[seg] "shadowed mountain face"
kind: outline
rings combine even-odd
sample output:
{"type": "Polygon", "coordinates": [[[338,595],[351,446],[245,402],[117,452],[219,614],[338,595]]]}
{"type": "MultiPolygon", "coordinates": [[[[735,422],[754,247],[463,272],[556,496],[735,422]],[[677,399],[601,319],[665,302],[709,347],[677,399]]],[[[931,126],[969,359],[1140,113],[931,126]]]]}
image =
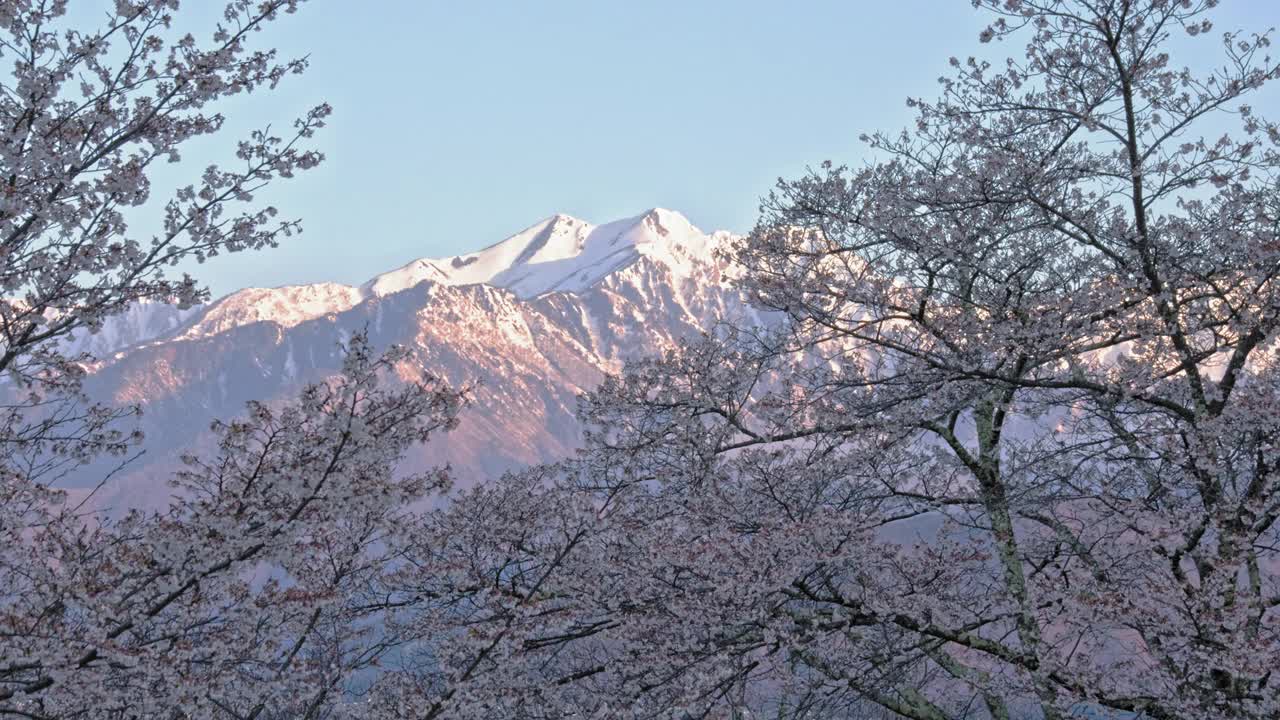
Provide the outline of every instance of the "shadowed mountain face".
{"type": "MultiPolygon", "coordinates": [[[[416,452],[412,465],[451,464],[459,483],[470,484],[519,466],[561,458],[572,452],[581,439],[575,413],[577,398],[628,359],[665,350],[680,340],[711,330],[717,321],[750,313],[728,281],[728,266],[714,253],[731,239],[727,233],[704,234],[677,213],[657,209],[633,218],[595,227],[564,215],[554,217],[478,253],[453,258],[419,260],[353,288],[332,283],[239,291],[180,317],[164,305],[116,319],[105,330],[131,344],[113,347],[100,335],[77,339],[102,358],[88,383],[92,396],[115,403],[142,405],[146,452],[99,494],[98,502],[113,507],[162,505],[169,493],[165,482],[183,450],[210,451],[209,421],[241,414],[245,401],[286,399],[307,382],[333,375],[341,365],[339,343],[365,327],[376,347],[397,343],[417,349],[421,368],[472,391],[458,429],[416,452]]],[[[92,486],[105,470],[99,467],[76,478],[75,485],[92,486]]]]}

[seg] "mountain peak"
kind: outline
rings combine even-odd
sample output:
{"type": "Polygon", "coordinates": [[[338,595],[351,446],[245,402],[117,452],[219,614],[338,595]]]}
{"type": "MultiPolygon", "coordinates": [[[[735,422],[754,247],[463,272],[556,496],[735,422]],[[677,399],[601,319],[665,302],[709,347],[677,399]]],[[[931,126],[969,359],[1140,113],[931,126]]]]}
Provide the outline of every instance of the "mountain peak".
{"type": "Polygon", "coordinates": [[[581,293],[644,257],[668,269],[674,280],[683,281],[716,264],[714,251],[730,234],[723,232],[705,234],[679,212],[655,207],[635,216],[599,225],[562,213],[552,215],[495,244],[475,252],[443,258],[421,258],[373,278],[359,287],[331,283],[238,290],[207,305],[167,318],[164,324],[123,319],[122,329],[113,329],[100,343],[85,346],[100,354],[117,347],[142,342],[172,331],[187,337],[215,334],[236,326],[265,320],[289,328],[313,318],[346,311],[372,297],[387,296],[427,281],[443,286],[488,285],[507,290],[524,299],[555,291],[581,293]]]}
{"type": "Polygon", "coordinates": [[[573,216],[563,213],[556,213],[542,222],[557,225],[585,225],[590,224],[585,221],[573,216]]]}
{"type": "Polygon", "coordinates": [[[711,261],[711,247],[719,236],[707,236],[678,211],[655,207],[633,217],[596,226],[561,212],[544,219],[499,242],[476,252],[445,258],[423,258],[370,280],[362,289],[374,295],[388,295],[426,280],[451,285],[484,283],[506,288],[524,298],[552,291],[579,292],[644,255],[652,258],[686,275],[694,264],[711,261]]]}
{"type": "Polygon", "coordinates": [[[672,231],[682,234],[702,234],[702,231],[695,226],[681,212],[655,206],[640,216],[640,222],[648,224],[653,227],[663,236],[672,231]]]}

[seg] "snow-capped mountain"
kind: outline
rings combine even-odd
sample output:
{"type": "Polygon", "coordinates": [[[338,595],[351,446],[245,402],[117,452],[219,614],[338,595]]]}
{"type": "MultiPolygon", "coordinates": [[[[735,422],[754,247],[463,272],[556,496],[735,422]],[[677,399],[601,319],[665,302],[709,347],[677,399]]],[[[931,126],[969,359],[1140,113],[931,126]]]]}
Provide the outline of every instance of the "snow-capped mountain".
{"type": "Polygon", "coordinates": [[[679,213],[663,209],[654,209],[640,216],[596,226],[566,215],[557,215],[542,221],[501,242],[474,253],[442,259],[421,259],[370,280],[362,289],[377,296],[397,292],[425,280],[450,285],[482,283],[509,289],[524,299],[552,291],[581,292],[641,257],[651,258],[669,268],[675,277],[688,277],[700,266],[712,262],[714,248],[729,238],[729,233],[704,234],[679,213]]]}
{"type": "Polygon", "coordinates": [[[357,287],[330,282],[269,288],[244,288],[202,307],[182,310],[158,303],[139,304],[123,315],[109,319],[100,334],[78,336],[72,346],[101,357],[116,350],[158,339],[203,337],[255,322],[272,322],[286,328],[329,314],[344,312],[369,299],[398,293],[424,282],[449,286],[482,284],[508,289],[523,300],[552,292],[583,293],[617,271],[644,258],[665,268],[676,283],[689,280],[710,266],[720,267],[714,252],[733,238],[728,232],[703,233],[678,212],[656,208],[638,216],[596,226],[568,215],[556,214],[478,252],[444,258],[421,258],[371,279],[357,287]]]}
{"type": "Polygon", "coordinates": [[[153,320],[154,308],[120,320],[112,332],[119,345],[102,342],[92,348],[101,360],[88,385],[102,400],[143,405],[147,456],[127,469],[111,502],[117,506],[165,498],[159,491],[179,451],[207,449],[209,420],[241,413],[245,400],[285,398],[302,384],[334,373],[339,365],[338,342],[365,327],[376,345],[399,343],[417,348],[423,366],[458,386],[474,386],[459,429],[422,451],[421,462],[450,462],[461,482],[473,482],[517,466],[564,457],[580,441],[574,413],[578,396],[627,359],[656,352],[713,327],[720,319],[749,312],[729,281],[733,269],[716,253],[733,239],[727,232],[704,233],[677,212],[657,208],[631,218],[599,225],[558,214],[478,252],[447,258],[423,258],[354,287],[333,283],[239,290],[168,323],[153,320]]]}

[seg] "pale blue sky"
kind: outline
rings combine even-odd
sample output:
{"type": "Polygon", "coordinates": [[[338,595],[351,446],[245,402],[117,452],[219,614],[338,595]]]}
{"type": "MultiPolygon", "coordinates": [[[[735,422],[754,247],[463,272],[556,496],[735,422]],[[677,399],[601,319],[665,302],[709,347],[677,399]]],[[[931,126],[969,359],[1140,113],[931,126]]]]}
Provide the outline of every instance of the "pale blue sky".
{"type": "MultiPolygon", "coordinates": [[[[932,96],[949,56],[973,54],[983,19],[966,0],[826,1],[666,1],[560,0],[477,2],[315,0],[265,35],[287,53],[312,55],[311,71],[286,83],[277,94],[227,106],[231,126],[240,129],[271,121],[284,126],[311,104],[325,99],[336,108],[331,123],[316,139],[329,158],[322,167],[282,186],[268,196],[287,215],[304,217],[306,232],[274,250],[215,259],[197,271],[217,294],[239,287],[332,280],[355,284],[416,257],[451,255],[485,246],[558,211],[600,223],[659,206],[680,210],[701,228],[746,231],[754,221],[758,201],[780,175],[791,177],[826,159],[855,163],[865,156],[859,133],[903,127],[911,119],[903,101],[909,95],[932,96]]],[[[1219,30],[1226,25],[1266,26],[1280,19],[1271,0],[1235,1],[1220,14],[1219,30]]],[[[210,145],[187,153],[193,173],[214,156],[210,145]]]]}

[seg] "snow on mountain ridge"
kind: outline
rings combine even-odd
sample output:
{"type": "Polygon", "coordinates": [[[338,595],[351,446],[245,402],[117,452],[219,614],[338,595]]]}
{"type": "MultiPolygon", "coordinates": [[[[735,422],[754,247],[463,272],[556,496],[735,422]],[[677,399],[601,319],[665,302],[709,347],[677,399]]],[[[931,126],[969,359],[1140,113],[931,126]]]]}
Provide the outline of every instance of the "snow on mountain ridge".
{"type": "Polygon", "coordinates": [[[667,270],[673,283],[720,284],[734,272],[716,259],[715,251],[735,236],[727,231],[704,233],[677,211],[654,208],[633,217],[597,225],[563,214],[556,214],[480,251],[444,258],[422,258],[375,277],[358,287],[331,282],[264,288],[242,288],[207,304],[180,311],[163,303],[140,303],[119,316],[110,317],[98,333],[79,332],[64,342],[64,351],[89,353],[103,359],[127,348],[172,339],[207,337],[241,326],[268,321],[288,329],[310,320],[347,311],[368,300],[388,296],[428,281],[440,286],[489,285],[528,300],[552,292],[583,293],[645,259],[667,270]]]}
{"type": "Polygon", "coordinates": [[[218,333],[233,327],[260,321],[272,321],[284,327],[292,327],[302,322],[326,315],[346,311],[364,299],[359,289],[337,283],[326,282],[304,285],[285,286],[274,288],[246,288],[230,294],[211,304],[179,334],[179,339],[218,333]]]}
{"type": "Polygon", "coordinates": [[[421,258],[389,272],[380,274],[358,287],[331,282],[273,288],[247,288],[232,293],[208,305],[179,331],[181,337],[191,338],[215,334],[240,325],[268,320],[286,328],[325,315],[343,312],[371,298],[388,296],[427,281],[446,286],[484,284],[508,290],[524,300],[550,292],[581,293],[644,256],[668,268],[678,283],[696,276],[699,269],[715,264],[714,250],[734,236],[725,231],[705,234],[680,213],[656,207],[640,215],[596,226],[568,215],[556,214],[478,252],[443,258],[421,258]]]}
{"type": "Polygon", "coordinates": [[[107,318],[100,329],[94,334],[84,329],[77,330],[61,342],[61,351],[74,355],[84,352],[96,357],[103,357],[119,349],[151,340],[166,335],[187,324],[200,314],[202,306],[180,309],[174,305],[152,300],[141,300],[134,303],[121,313],[107,318]]]}
{"type": "Polygon", "coordinates": [[[478,252],[438,259],[423,258],[369,280],[361,289],[373,295],[389,295],[427,280],[450,285],[485,283],[509,289],[524,299],[553,291],[580,292],[644,254],[668,265],[678,277],[690,274],[693,265],[711,262],[714,247],[730,235],[723,232],[706,235],[678,212],[656,207],[640,215],[596,226],[568,215],[556,214],[478,252]]]}

